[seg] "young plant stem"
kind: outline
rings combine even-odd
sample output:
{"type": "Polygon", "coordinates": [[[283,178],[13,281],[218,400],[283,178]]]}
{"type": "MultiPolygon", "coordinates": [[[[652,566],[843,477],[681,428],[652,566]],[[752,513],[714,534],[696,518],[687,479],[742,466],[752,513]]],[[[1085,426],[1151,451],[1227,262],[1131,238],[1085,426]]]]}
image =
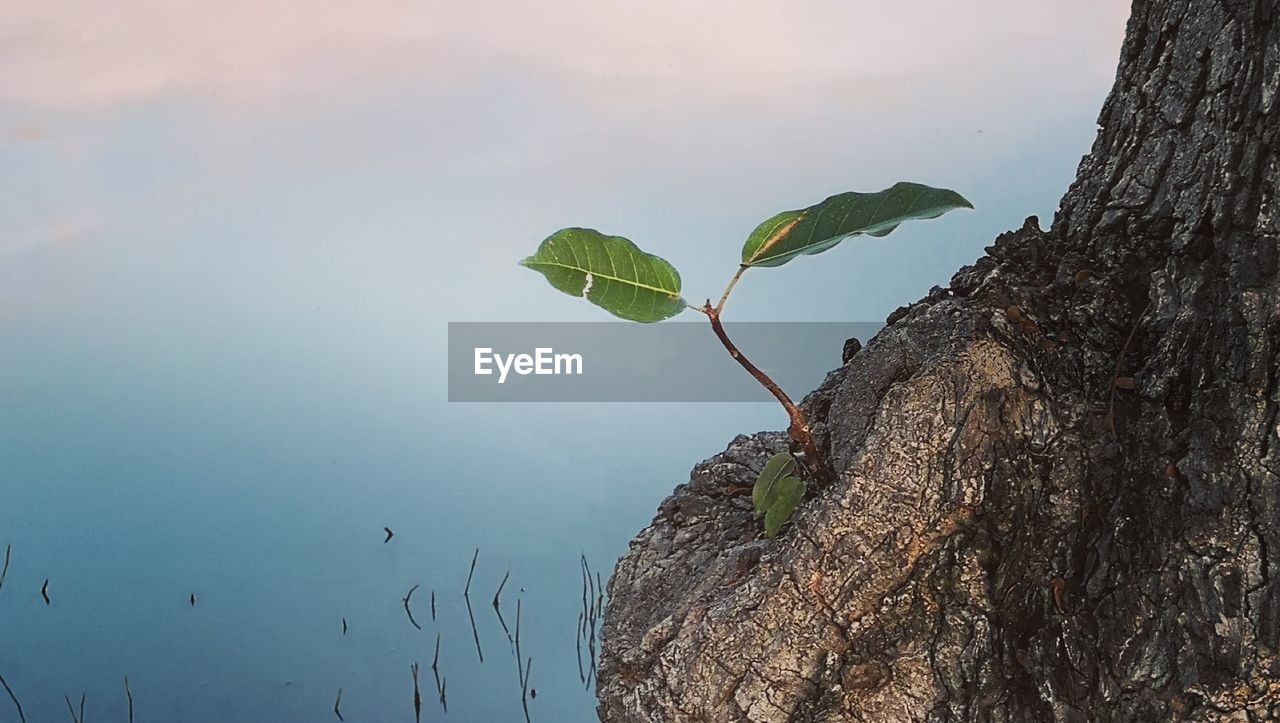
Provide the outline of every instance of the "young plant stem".
{"type": "Polygon", "coordinates": [[[745,272],[749,267],[741,264],[738,270],[727,285],[719,301],[714,309],[718,316],[722,312],[730,294],[745,272]]]}
{"type": "Polygon", "coordinates": [[[736,361],[780,402],[788,414],[790,421],[788,435],[803,451],[802,463],[814,480],[827,483],[830,476],[825,471],[825,466],[814,442],[808,422],[802,411],[770,377],[745,357],[728,336],[720,320],[721,312],[729,294],[747,267],[742,266],[730,282],[717,306],[712,308],[709,300],[699,310],[709,318],[713,331],[732,358],[736,361]]]}

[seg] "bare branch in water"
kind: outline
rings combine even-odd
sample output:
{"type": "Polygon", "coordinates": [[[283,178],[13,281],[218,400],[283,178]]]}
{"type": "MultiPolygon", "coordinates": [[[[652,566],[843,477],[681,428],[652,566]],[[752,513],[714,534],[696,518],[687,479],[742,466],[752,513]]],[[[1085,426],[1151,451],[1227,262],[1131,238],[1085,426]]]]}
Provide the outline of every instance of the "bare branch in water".
{"type": "Polygon", "coordinates": [[[72,718],[73,723],[84,723],[84,712],[86,700],[86,694],[82,693],[82,697],[80,701],[79,712],[78,716],[68,694],[63,696],[65,700],[70,714],[72,718]]]}
{"type": "Polygon", "coordinates": [[[518,679],[521,690],[521,701],[526,723],[530,723],[528,708],[528,675],[531,664],[531,657],[525,662],[520,649],[521,641],[520,634],[522,619],[522,598],[518,597],[517,602],[515,638],[515,647],[517,662],[518,679]]]}
{"type": "Polygon", "coordinates": [[[414,689],[414,699],[415,721],[420,723],[421,719],[421,699],[419,685],[419,666],[416,662],[411,665],[411,671],[413,679],[414,689]]]}
{"type": "Polygon", "coordinates": [[[479,554],[479,549],[477,546],[471,562],[470,569],[465,588],[464,589],[464,597],[469,597],[469,590],[479,554]]]}
{"type": "Polygon", "coordinates": [[[471,628],[473,633],[473,638],[480,662],[483,663],[483,654],[479,640],[477,627],[475,622],[472,608],[469,597],[464,595],[471,628]]]}
{"type": "Polygon", "coordinates": [[[134,705],[133,696],[129,682],[128,677],[124,676],[124,684],[128,705],[128,723],[133,723],[134,717],[134,705]]]}
{"type": "Polygon", "coordinates": [[[524,673],[522,665],[521,646],[521,639],[520,635],[522,614],[522,599],[518,596],[517,603],[514,643],[517,662],[519,679],[523,686],[524,673]]]}
{"type": "Polygon", "coordinates": [[[499,607],[499,602],[501,593],[510,575],[510,569],[508,569],[495,593],[493,600],[493,605],[495,608],[499,607]]]}
{"type": "Polygon", "coordinates": [[[510,570],[508,570],[501,582],[496,592],[492,601],[492,606],[507,638],[509,643],[513,645],[513,637],[500,610],[500,595],[510,575],[510,570]]]}
{"type": "Polygon", "coordinates": [[[422,630],[421,626],[415,620],[410,607],[410,600],[413,594],[419,587],[416,583],[408,592],[406,596],[402,600],[403,606],[409,620],[414,627],[419,630],[422,630]]]}
{"type": "MultiPolygon", "coordinates": [[[[583,620],[584,626],[588,616],[589,602],[589,593],[588,589],[590,576],[589,567],[584,554],[580,559],[580,564],[582,575],[582,600],[583,620]]],[[[587,637],[586,631],[586,627],[582,628],[583,638],[587,637]]]]}
{"type": "Polygon", "coordinates": [[[438,696],[445,713],[447,714],[447,703],[446,692],[447,680],[442,680],[439,674],[438,668],[441,636],[438,631],[434,656],[433,658],[432,669],[435,680],[438,696]]]}
{"type": "Polygon", "coordinates": [[[526,662],[524,670],[524,677],[522,683],[522,707],[525,717],[526,723],[531,723],[528,707],[528,682],[532,659],[530,656],[526,662]]]}
{"type": "Polygon", "coordinates": [[[578,641],[578,654],[580,662],[580,677],[585,687],[589,689],[594,679],[594,673],[597,663],[596,651],[604,605],[604,586],[600,574],[591,570],[584,554],[580,560],[582,579],[582,607],[579,618],[578,641]],[[588,651],[590,668],[584,674],[581,663],[582,644],[585,642],[588,651]]]}
{"type": "Polygon", "coordinates": [[[495,607],[494,609],[501,626],[508,640],[510,645],[513,645],[513,637],[505,621],[499,608],[495,607]]]}
{"type": "Polygon", "coordinates": [[[333,710],[339,721],[343,721],[345,720],[341,712],[342,690],[343,689],[339,688],[333,710]]]}
{"type": "Polygon", "coordinates": [[[0,685],[2,685],[16,707],[21,723],[26,723],[25,715],[22,706],[13,690],[12,689],[2,676],[0,676],[0,685]]]}
{"type": "Polygon", "coordinates": [[[442,694],[442,684],[438,668],[440,648],[441,639],[441,635],[438,631],[432,666],[433,676],[434,674],[438,694],[442,694]]]}
{"type": "Polygon", "coordinates": [[[0,568],[0,589],[2,589],[10,565],[11,557],[11,544],[6,544],[5,557],[2,570],[0,568]]]}
{"type": "Polygon", "coordinates": [[[583,668],[582,659],[582,634],[584,615],[580,610],[576,632],[576,638],[575,642],[579,674],[581,683],[585,684],[586,680],[585,672],[583,668]]]}

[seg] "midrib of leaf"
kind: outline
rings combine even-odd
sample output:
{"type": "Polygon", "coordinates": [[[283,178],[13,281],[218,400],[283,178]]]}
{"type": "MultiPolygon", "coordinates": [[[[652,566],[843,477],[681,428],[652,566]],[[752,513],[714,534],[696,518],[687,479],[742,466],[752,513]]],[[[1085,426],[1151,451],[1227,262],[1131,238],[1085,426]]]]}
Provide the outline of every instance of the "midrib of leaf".
{"type": "MultiPolygon", "coordinates": [[[[753,256],[749,263],[755,264],[763,260],[767,260],[776,257],[768,256],[763,256],[768,250],[775,246],[788,236],[792,228],[807,217],[807,212],[802,212],[790,221],[780,225],[780,227],[773,232],[774,234],[765,242],[761,246],[753,256]]],[[[810,236],[812,239],[812,230],[810,236]]]]}
{"type": "MultiPolygon", "coordinates": [[[[819,227],[820,220],[828,208],[822,208],[814,219],[810,227],[809,237],[801,245],[794,249],[780,254],[768,255],[755,258],[751,263],[758,263],[789,255],[799,256],[803,254],[805,250],[829,242],[830,238],[814,243],[813,237],[819,227]]],[[[779,232],[778,235],[762,246],[761,252],[768,248],[775,247],[788,236],[791,229],[797,224],[807,219],[809,212],[805,211],[779,232]]],[[[857,208],[859,202],[854,202],[849,208],[837,227],[843,226],[849,217],[857,208]]],[[[889,196],[883,195],[871,215],[876,216],[889,196]]],[[[921,194],[918,192],[908,209],[913,208],[921,194]]],[[[852,232],[847,235],[856,235],[860,232],[852,232]]]]}
{"type": "MultiPolygon", "coordinates": [[[[596,272],[578,265],[573,265],[562,263],[535,261],[524,264],[529,267],[542,266],[562,268],[589,274],[598,279],[615,281],[641,289],[661,293],[673,299],[679,297],[679,293],[671,290],[652,286],[627,279],[596,272]]],[[[610,264],[617,270],[610,255],[610,264]]]]}

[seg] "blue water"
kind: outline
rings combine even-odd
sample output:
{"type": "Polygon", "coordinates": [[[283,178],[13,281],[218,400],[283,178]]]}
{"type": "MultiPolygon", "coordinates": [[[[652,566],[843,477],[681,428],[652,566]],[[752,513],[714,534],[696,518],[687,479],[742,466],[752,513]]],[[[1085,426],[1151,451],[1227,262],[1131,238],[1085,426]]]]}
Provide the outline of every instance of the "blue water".
{"type": "MultiPolygon", "coordinates": [[[[7,502],[0,508],[0,543],[13,545],[13,563],[0,594],[1,674],[13,686],[32,721],[63,719],[65,696],[87,695],[87,711],[96,719],[114,719],[124,711],[123,676],[129,676],[140,721],[318,720],[330,715],[338,688],[349,720],[407,720],[412,708],[410,663],[431,664],[436,631],[442,635],[440,671],[446,677],[450,720],[522,720],[515,658],[489,603],[506,570],[512,573],[501,600],[507,624],[514,630],[516,598],[521,598],[522,650],[533,658],[531,715],[538,720],[581,720],[591,715],[592,697],[578,679],[575,627],[581,603],[579,557],[582,552],[604,575],[666,491],[738,429],[776,423],[776,413],[765,405],[728,405],[701,410],[691,428],[671,435],[680,406],[451,407],[438,400],[371,400],[326,384],[312,386],[268,363],[253,372],[210,369],[198,383],[178,366],[164,370],[116,356],[110,344],[69,354],[66,337],[27,327],[9,331],[1,390],[9,403],[0,440],[7,502]],[[474,547],[480,548],[471,594],[485,663],[478,660],[462,595],[474,547]],[[400,600],[417,583],[412,605],[423,631],[411,627],[400,600]],[[570,435],[561,425],[572,416],[588,422],[570,435]],[[45,607],[38,594],[46,577],[53,605],[45,607]],[[431,591],[437,597],[437,621],[430,618],[431,591]],[[614,424],[627,435],[601,433],[614,424]],[[384,545],[384,525],[397,533],[384,545]]],[[[433,678],[423,671],[428,720],[439,718],[433,678]]]]}
{"type": "MultiPolygon", "coordinates": [[[[7,416],[0,453],[8,461],[6,503],[0,510],[1,543],[13,544],[13,562],[0,597],[4,675],[19,694],[31,721],[63,717],[63,695],[87,692],[88,710],[103,720],[124,710],[123,675],[129,675],[141,720],[315,720],[329,713],[338,687],[351,720],[405,720],[411,701],[410,663],[430,665],[437,630],[442,634],[440,669],[448,681],[450,716],[458,720],[514,720],[521,715],[515,660],[489,602],[507,569],[512,575],[503,592],[505,617],[514,630],[516,598],[522,598],[522,649],[534,659],[530,683],[538,692],[531,709],[539,720],[577,720],[590,713],[591,697],[578,682],[574,632],[580,603],[579,552],[605,572],[664,492],[680,479],[688,462],[714,451],[713,445],[634,431],[669,428],[672,409],[575,409],[593,422],[626,425],[633,433],[626,440],[578,435],[595,453],[587,457],[561,445],[564,410],[524,408],[517,416],[497,409],[449,409],[438,403],[373,428],[340,399],[302,400],[278,388],[259,387],[251,400],[226,388],[193,397],[151,376],[108,365],[100,355],[25,370],[18,385],[9,365],[5,398],[24,400],[20,416],[7,416]],[[473,546],[480,549],[472,594],[485,662],[478,661],[462,597],[473,546]],[[412,629],[400,601],[413,584],[421,584],[411,601],[422,632],[412,629]],[[44,606],[37,591],[47,576],[53,605],[44,606]],[[431,591],[437,596],[437,622],[429,615],[431,591]],[[653,462],[655,444],[669,463],[653,462]],[[385,545],[383,525],[397,534],[385,545]]],[[[749,409],[723,408],[701,416],[702,436],[726,439],[737,424],[766,421],[749,409]]]]}

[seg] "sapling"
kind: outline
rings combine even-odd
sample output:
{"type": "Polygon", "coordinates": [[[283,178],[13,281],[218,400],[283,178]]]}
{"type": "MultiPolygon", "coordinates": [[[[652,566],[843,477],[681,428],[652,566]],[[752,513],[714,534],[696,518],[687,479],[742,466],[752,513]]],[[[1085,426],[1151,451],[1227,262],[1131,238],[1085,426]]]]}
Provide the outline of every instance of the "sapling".
{"type": "MultiPolygon", "coordinates": [[[[902,181],[889,188],[875,193],[848,192],[834,195],[811,207],[779,213],[758,225],[746,238],[739,266],[714,306],[709,299],[699,307],[682,299],[680,275],[666,259],[642,251],[628,239],[585,228],[563,228],[545,239],[534,253],[519,263],[543,274],[554,287],[570,295],[582,297],[622,319],[649,324],[671,318],[689,308],[708,317],[713,332],[732,357],[779,401],[789,416],[788,433],[799,460],[810,477],[822,483],[832,476],[816,445],[806,415],[772,379],[743,355],[727,335],[720,319],[732,291],[750,267],[778,267],[798,257],[827,251],[851,236],[885,237],[904,221],[936,218],[953,209],[974,207],[957,192],[902,181]]],[[[774,478],[767,486],[768,500],[788,499],[770,519],[759,497],[756,501],[757,512],[766,515],[766,525],[771,537],[788,518],[804,492],[803,482],[789,474],[794,468],[772,460],[774,478]]]]}

